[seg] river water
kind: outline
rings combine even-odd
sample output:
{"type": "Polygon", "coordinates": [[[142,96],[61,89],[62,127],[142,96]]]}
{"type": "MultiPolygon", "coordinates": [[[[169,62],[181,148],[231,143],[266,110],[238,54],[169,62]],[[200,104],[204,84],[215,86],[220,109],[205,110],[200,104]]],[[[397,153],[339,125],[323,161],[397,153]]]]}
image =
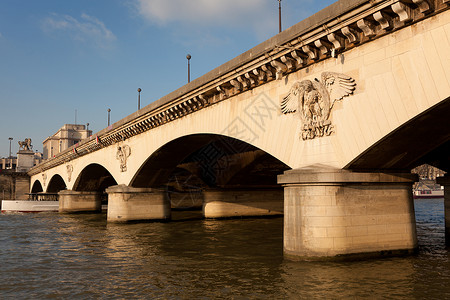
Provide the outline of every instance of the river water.
{"type": "Polygon", "coordinates": [[[132,298],[147,299],[161,298],[190,299],[232,298],[237,299],[352,299],[356,298],[387,299],[450,299],[450,251],[444,247],[444,217],[443,200],[417,200],[415,204],[418,236],[420,247],[417,255],[402,257],[340,262],[294,262],[283,259],[282,246],[283,218],[256,219],[212,220],[195,219],[195,213],[175,213],[173,222],[163,223],[107,224],[105,214],[60,215],[56,213],[24,214],[0,214],[0,299],[128,299],[132,298]]]}

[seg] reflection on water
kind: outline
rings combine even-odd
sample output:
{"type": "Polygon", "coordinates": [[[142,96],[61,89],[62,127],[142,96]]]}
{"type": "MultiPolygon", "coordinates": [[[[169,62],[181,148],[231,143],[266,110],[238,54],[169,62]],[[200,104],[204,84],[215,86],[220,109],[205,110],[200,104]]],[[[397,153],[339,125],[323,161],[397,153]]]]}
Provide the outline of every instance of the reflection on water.
{"type": "Polygon", "coordinates": [[[450,255],[444,244],[443,200],[419,200],[415,203],[418,235],[420,246],[418,255],[401,258],[390,258],[348,262],[293,262],[283,259],[282,248],[283,219],[200,220],[181,213],[174,216],[180,220],[166,223],[106,224],[106,215],[68,215],[48,214],[0,215],[0,258],[3,266],[0,275],[0,295],[4,298],[135,298],[191,298],[195,297],[214,298],[266,298],[270,299],[303,298],[387,298],[392,299],[429,298],[450,298],[450,255]]]}

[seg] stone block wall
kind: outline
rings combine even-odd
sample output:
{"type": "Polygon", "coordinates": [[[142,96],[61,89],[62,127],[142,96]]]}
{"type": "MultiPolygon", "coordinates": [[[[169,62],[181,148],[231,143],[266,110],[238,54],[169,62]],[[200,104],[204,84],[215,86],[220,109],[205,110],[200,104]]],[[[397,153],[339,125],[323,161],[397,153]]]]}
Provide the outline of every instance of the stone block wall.
{"type": "Polygon", "coordinates": [[[13,199],[13,193],[14,189],[13,182],[13,178],[10,176],[5,175],[1,174],[0,177],[0,196],[2,200],[6,200],[13,199]]]}
{"type": "Polygon", "coordinates": [[[377,186],[352,185],[340,186],[311,186],[304,187],[286,187],[285,192],[285,210],[289,212],[285,216],[285,245],[287,252],[293,251],[296,255],[315,256],[326,256],[353,253],[365,253],[405,249],[412,249],[417,246],[413,203],[410,190],[410,185],[398,186],[383,185],[377,186]]]}
{"type": "Polygon", "coordinates": [[[13,172],[6,172],[0,175],[0,198],[3,200],[23,200],[28,199],[28,194],[30,190],[30,178],[27,174],[23,173],[13,172]]]}
{"type": "Polygon", "coordinates": [[[339,170],[312,168],[287,171],[278,177],[279,183],[284,184],[284,251],[288,256],[297,257],[327,257],[351,254],[396,252],[413,251],[417,246],[414,207],[412,195],[412,184],[416,179],[415,175],[404,173],[391,174],[387,173],[364,173],[339,170]]]}

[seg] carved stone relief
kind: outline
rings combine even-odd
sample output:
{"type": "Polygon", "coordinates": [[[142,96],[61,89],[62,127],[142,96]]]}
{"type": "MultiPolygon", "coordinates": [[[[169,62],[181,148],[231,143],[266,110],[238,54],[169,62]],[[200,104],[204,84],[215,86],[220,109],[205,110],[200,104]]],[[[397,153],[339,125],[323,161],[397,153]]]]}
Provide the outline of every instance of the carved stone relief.
{"type": "Polygon", "coordinates": [[[282,99],[281,104],[281,112],[284,114],[299,112],[302,124],[301,131],[301,136],[303,140],[313,139],[316,137],[329,136],[334,130],[333,126],[329,120],[330,114],[335,102],[353,93],[356,85],[354,79],[344,74],[331,72],[324,72],[321,76],[321,82],[316,78],[314,81],[306,80],[295,82],[291,88],[287,96],[282,99]]]}
{"type": "Polygon", "coordinates": [[[120,162],[120,171],[122,172],[126,172],[127,170],[127,159],[131,154],[131,149],[128,145],[124,145],[122,146],[118,146],[116,156],[116,160],[117,158],[120,162]]]}
{"type": "Polygon", "coordinates": [[[43,182],[44,187],[46,184],[47,175],[44,173],[42,174],[43,182]]]}
{"type": "Polygon", "coordinates": [[[68,176],[68,182],[72,181],[71,180],[71,176],[73,171],[73,166],[70,164],[66,166],[66,168],[68,176]]]}

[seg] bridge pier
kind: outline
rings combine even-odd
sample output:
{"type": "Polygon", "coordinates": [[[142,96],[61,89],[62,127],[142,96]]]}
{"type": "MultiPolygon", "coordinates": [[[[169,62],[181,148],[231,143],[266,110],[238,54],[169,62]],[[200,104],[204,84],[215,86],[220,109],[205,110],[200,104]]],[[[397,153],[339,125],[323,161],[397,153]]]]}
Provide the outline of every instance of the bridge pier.
{"type": "Polygon", "coordinates": [[[445,221],[445,237],[446,245],[450,247],[450,176],[448,175],[443,176],[445,177],[439,177],[436,179],[437,183],[443,186],[444,186],[444,201],[445,221]]]}
{"type": "Polygon", "coordinates": [[[147,220],[166,220],[171,218],[171,211],[170,202],[166,191],[161,191],[149,188],[135,188],[124,185],[118,185],[107,188],[106,191],[108,194],[108,201],[107,222],[114,222],[140,221],[147,220]]]}
{"type": "Polygon", "coordinates": [[[284,251],[286,256],[293,258],[302,258],[306,259],[339,256],[353,254],[377,254],[410,252],[417,247],[414,207],[412,195],[412,185],[416,177],[411,174],[359,173],[341,170],[310,168],[299,169],[287,171],[278,177],[278,182],[284,185],[284,251]]]}
{"type": "Polygon", "coordinates": [[[216,218],[239,217],[262,216],[268,216],[283,215],[283,190],[210,190],[204,191],[203,213],[205,218],[216,218]]]}
{"type": "Polygon", "coordinates": [[[62,213],[92,212],[101,212],[101,200],[100,193],[96,192],[77,191],[69,190],[63,190],[58,193],[59,199],[59,212],[62,213]]]}

